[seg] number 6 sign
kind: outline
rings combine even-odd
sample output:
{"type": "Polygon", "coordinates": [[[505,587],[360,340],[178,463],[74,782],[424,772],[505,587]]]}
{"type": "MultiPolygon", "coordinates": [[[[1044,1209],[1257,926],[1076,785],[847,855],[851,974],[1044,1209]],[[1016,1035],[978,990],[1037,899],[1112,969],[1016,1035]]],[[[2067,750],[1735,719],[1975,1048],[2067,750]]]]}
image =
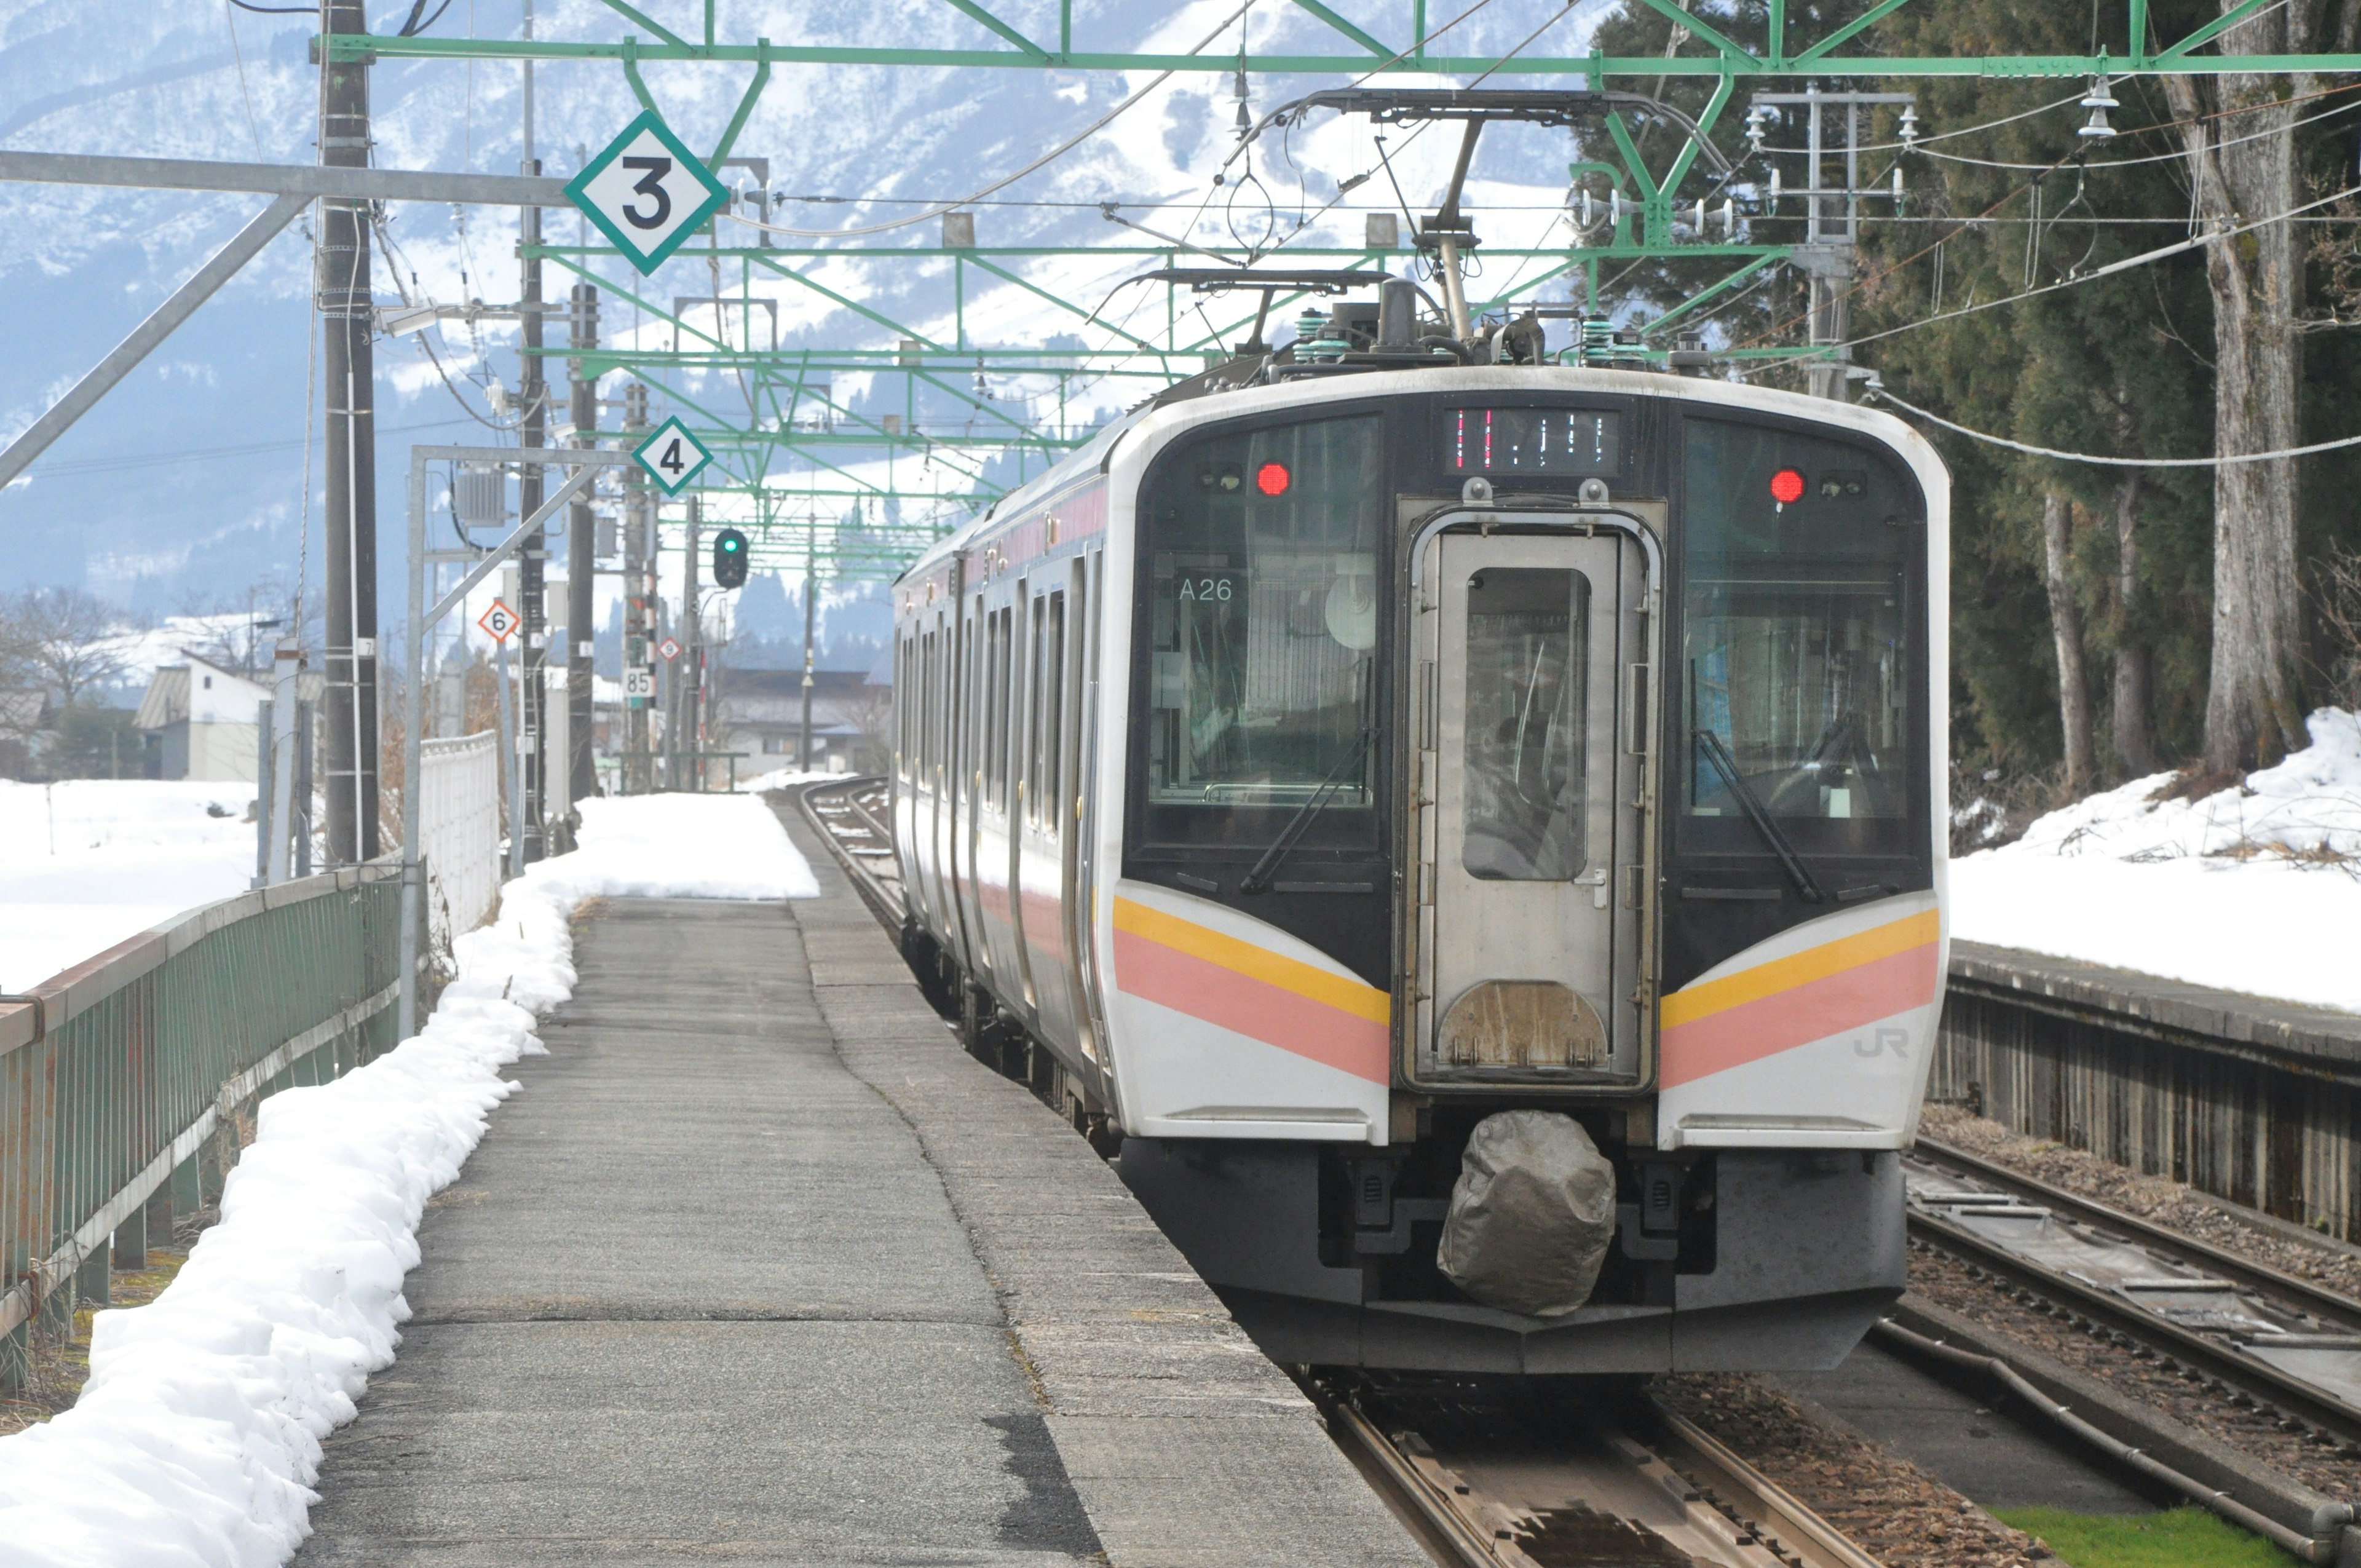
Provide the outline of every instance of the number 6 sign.
{"type": "Polygon", "coordinates": [[[651,110],[639,115],[565,188],[567,196],[642,274],[652,273],[679,246],[730,202],[729,191],[651,110]]]}

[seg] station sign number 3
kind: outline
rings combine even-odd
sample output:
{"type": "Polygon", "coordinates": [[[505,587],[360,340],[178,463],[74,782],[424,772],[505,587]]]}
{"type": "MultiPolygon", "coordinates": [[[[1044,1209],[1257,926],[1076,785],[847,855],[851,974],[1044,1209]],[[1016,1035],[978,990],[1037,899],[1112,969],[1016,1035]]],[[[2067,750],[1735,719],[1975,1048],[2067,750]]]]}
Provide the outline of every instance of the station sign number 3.
{"type": "Polygon", "coordinates": [[[730,192],[651,110],[639,115],[566,186],[566,195],[643,275],[653,273],[680,245],[729,203],[730,192]]]}

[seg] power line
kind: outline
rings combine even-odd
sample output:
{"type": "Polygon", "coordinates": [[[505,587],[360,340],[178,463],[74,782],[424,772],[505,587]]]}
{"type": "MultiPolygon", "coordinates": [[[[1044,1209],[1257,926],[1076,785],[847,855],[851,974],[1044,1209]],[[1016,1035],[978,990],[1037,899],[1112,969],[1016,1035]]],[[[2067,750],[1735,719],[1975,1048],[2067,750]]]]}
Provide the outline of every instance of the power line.
{"type": "Polygon", "coordinates": [[[1971,429],[1917,407],[1895,395],[1873,378],[1868,383],[1868,393],[1906,412],[1971,439],[2027,455],[2081,464],[2120,467],[2213,467],[2290,458],[2361,445],[2361,436],[2354,436],[2298,447],[2258,453],[2190,458],[2117,457],[2063,451],[2024,443],[1971,429]]]}
{"type": "MultiPolygon", "coordinates": [[[[732,220],[762,231],[807,238],[850,237],[882,233],[926,222],[1000,191],[1061,157],[1152,93],[1177,73],[1178,68],[1168,69],[1081,132],[1023,168],[961,201],[944,203],[912,216],[868,225],[826,230],[783,225],[749,218],[731,211],[732,220]]],[[[1188,52],[1193,57],[1246,14],[1252,0],[1248,0],[1188,52]]]]}

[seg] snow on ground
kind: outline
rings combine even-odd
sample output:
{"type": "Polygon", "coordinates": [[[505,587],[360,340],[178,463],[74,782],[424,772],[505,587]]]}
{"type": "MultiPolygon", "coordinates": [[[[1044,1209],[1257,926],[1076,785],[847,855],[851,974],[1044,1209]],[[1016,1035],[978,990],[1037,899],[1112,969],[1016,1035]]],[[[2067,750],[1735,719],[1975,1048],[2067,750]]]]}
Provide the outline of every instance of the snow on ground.
{"type": "Polygon", "coordinates": [[[0,991],[20,992],[181,912],[244,891],[250,883],[255,860],[256,828],[246,817],[255,797],[251,783],[91,780],[43,785],[0,782],[0,991]]]}
{"type": "Polygon", "coordinates": [[[2041,817],[2018,842],[1951,862],[1955,937],[2074,958],[2237,992],[2361,1012],[2361,718],[2323,708],[2309,718],[2312,745],[2235,787],[2192,801],[2153,801],[2175,775],[2145,778],[2041,817]]]}
{"type": "Polygon", "coordinates": [[[575,980],[566,917],[582,899],[606,894],[770,898],[813,895],[818,884],[769,810],[755,797],[664,795],[585,802],[582,849],[535,865],[505,888],[497,921],[456,940],[457,973],[421,1035],[331,1085],[286,1091],[262,1102],[256,1138],[227,1179],[220,1223],[204,1233],[172,1285],[148,1307],[97,1314],[88,1381],[77,1406],[47,1423],[0,1440],[0,1561],[15,1566],[141,1563],[146,1568],[276,1568],[303,1540],[324,1437],[352,1415],[369,1376],[390,1364],[408,1310],[401,1280],[420,1256],[414,1235],[428,1197],[453,1179],[486,1129],[489,1113],[515,1086],[500,1069],[541,1047],[533,1033],[538,1014],[569,996],[575,980]]]}

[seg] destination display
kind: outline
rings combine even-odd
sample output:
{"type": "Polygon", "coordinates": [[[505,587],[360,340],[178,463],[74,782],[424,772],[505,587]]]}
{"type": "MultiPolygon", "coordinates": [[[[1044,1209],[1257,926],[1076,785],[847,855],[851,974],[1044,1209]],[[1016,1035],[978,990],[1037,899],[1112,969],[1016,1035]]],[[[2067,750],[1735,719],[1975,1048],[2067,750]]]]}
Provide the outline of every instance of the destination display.
{"type": "Polygon", "coordinates": [[[1523,407],[1474,406],[1446,408],[1442,414],[1441,445],[1446,472],[1468,475],[1524,474],[1576,477],[1620,474],[1623,468],[1621,415],[1616,411],[1523,407]]]}

